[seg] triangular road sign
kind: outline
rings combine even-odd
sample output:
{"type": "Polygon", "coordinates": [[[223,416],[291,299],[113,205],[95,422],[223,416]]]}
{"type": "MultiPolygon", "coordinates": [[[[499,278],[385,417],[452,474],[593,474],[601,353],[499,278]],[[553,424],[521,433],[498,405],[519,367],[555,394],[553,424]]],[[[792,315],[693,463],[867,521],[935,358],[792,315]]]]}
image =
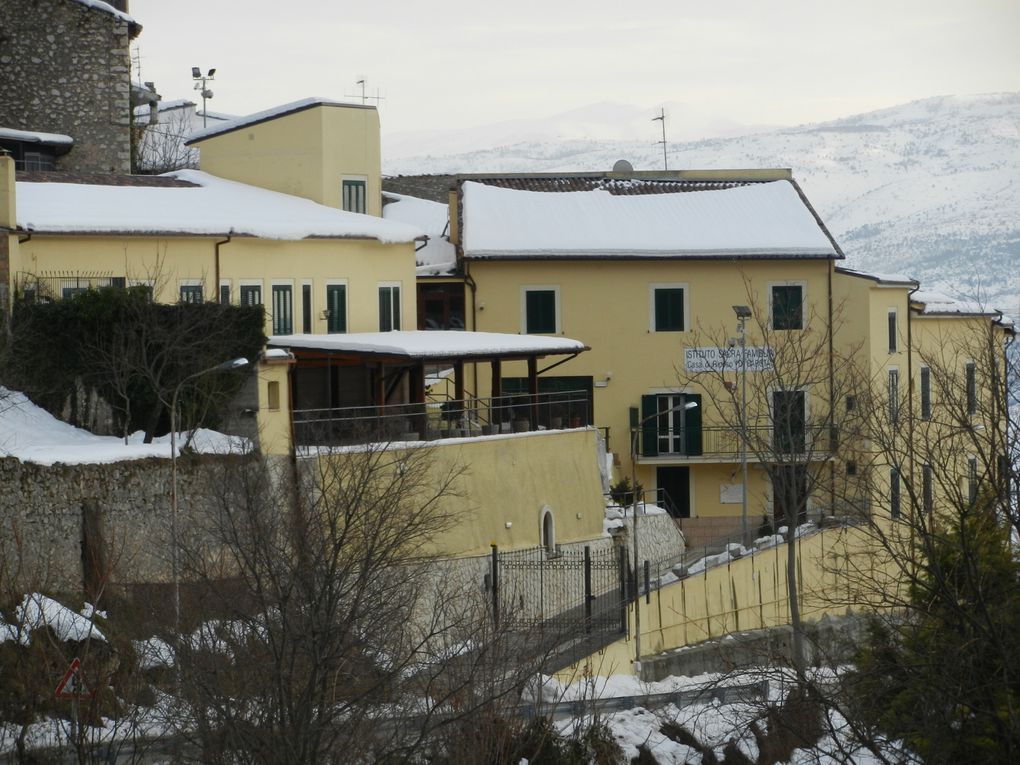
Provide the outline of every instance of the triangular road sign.
{"type": "Polygon", "coordinates": [[[63,676],[55,690],[55,697],[58,699],[71,700],[91,695],[84,682],[84,676],[81,672],[81,663],[79,658],[74,658],[70,664],[68,669],[63,676]]]}

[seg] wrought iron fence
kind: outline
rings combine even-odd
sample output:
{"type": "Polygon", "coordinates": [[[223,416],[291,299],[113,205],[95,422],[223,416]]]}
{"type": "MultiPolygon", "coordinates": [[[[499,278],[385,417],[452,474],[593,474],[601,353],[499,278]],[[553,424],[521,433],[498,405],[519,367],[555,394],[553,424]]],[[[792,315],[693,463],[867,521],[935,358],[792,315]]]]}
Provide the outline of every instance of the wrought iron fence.
{"type": "Polygon", "coordinates": [[[110,287],[122,289],[126,287],[126,277],[114,276],[107,273],[95,272],[91,273],[61,274],[41,276],[25,273],[19,273],[17,281],[18,289],[22,297],[29,302],[37,300],[54,300],[67,299],[83,292],[90,290],[110,287]]]}
{"type": "Polygon", "coordinates": [[[425,440],[583,427],[589,425],[590,400],[586,390],[533,394],[515,394],[492,398],[472,398],[461,400],[428,401],[421,403],[317,409],[295,409],[293,413],[295,440],[301,446],[362,443],[368,441],[425,440]]]}
{"type": "MultiPolygon", "coordinates": [[[[802,428],[785,430],[768,425],[757,425],[746,428],[749,459],[757,460],[766,454],[769,459],[785,456],[831,453],[837,449],[838,431],[836,427],[823,423],[806,425],[802,428]]],[[[660,448],[657,457],[739,457],[741,450],[741,429],[736,426],[709,426],[700,427],[700,437],[686,437],[681,430],[663,429],[656,431],[657,443],[676,445],[676,449],[667,451],[660,448]]],[[[645,456],[639,439],[640,456],[645,456]]]]}
{"type": "Polygon", "coordinates": [[[542,547],[503,552],[493,545],[489,577],[493,611],[497,622],[505,628],[527,630],[539,629],[565,639],[598,633],[613,634],[626,631],[628,595],[628,562],[625,549],[614,547],[595,549],[587,544],[583,549],[551,550],[542,547]]]}

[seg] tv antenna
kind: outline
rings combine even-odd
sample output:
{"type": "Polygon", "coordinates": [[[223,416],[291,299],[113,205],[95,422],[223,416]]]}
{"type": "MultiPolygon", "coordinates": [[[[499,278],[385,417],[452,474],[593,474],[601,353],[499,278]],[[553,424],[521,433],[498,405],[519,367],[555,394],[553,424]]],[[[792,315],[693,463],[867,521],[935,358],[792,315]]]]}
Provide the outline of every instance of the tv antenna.
{"type": "Polygon", "coordinates": [[[667,149],[667,145],[665,129],[665,117],[664,108],[660,108],[660,115],[652,119],[652,121],[660,121],[662,129],[662,140],[655,142],[662,145],[664,166],[664,171],[668,171],[667,149]]]}
{"type": "Polygon", "coordinates": [[[355,82],[356,86],[360,87],[360,94],[345,94],[344,98],[360,98],[363,105],[369,100],[375,100],[377,103],[386,98],[379,95],[379,90],[377,87],[375,96],[366,94],[367,79],[362,77],[355,82]]]}

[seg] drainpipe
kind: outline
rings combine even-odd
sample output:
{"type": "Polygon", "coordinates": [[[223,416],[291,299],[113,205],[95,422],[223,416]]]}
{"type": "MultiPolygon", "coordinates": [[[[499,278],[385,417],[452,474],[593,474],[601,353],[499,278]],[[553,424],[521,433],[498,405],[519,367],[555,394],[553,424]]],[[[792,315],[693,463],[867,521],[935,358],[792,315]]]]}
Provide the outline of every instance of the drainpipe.
{"type": "MultiPolygon", "coordinates": [[[[477,331],[477,300],[476,296],[477,290],[477,286],[475,281],[469,272],[469,267],[467,261],[462,261],[464,268],[464,282],[469,287],[471,296],[471,331],[477,331]]],[[[472,364],[473,380],[473,390],[476,397],[479,395],[478,382],[478,362],[472,364]]]]}
{"type": "Polygon", "coordinates": [[[221,254],[220,247],[232,241],[232,230],[227,234],[227,239],[215,242],[215,262],[214,266],[215,276],[214,288],[216,297],[216,302],[220,302],[220,287],[221,265],[221,254]]]}
{"type": "MultiPolygon", "coordinates": [[[[837,404],[834,400],[834,343],[833,316],[834,311],[833,300],[833,275],[835,266],[833,260],[829,260],[830,266],[827,273],[828,309],[828,360],[829,394],[830,403],[828,421],[830,449],[833,445],[834,415],[837,404]]],[[[835,454],[829,462],[830,468],[830,482],[829,486],[830,502],[830,514],[834,516],[836,499],[835,480],[835,454]]]]}

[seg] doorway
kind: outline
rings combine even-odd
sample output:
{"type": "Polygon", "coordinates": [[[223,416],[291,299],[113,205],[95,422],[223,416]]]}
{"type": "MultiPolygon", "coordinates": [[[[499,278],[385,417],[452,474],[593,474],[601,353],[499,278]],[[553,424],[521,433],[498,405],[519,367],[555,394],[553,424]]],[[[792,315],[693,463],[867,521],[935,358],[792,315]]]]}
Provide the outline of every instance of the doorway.
{"type": "Polygon", "coordinates": [[[690,489],[690,467],[658,467],[656,471],[656,483],[660,493],[658,504],[666,509],[673,517],[682,518],[691,518],[690,489]]]}

